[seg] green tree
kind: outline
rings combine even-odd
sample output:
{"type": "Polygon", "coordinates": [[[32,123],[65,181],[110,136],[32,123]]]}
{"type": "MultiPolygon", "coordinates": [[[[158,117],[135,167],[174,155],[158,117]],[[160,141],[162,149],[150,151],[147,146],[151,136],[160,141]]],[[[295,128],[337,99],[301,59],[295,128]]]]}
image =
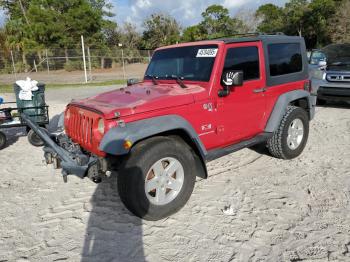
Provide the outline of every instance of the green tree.
{"type": "Polygon", "coordinates": [[[0,71],[5,72],[9,72],[10,65],[9,62],[8,58],[10,57],[10,51],[6,42],[7,40],[6,33],[4,28],[0,28],[0,71]]]}
{"type": "Polygon", "coordinates": [[[30,25],[27,15],[27,10],[29,5],[29,1],[15,0],[0,0],[0,7],[4,10],[8,17],[8,19],[5,25],[5,32],[6,38],[5,42],[7,46],[7,48],[12,49],[17,51],[21,51],[22,55],[22,63],[26,66],[26,52],[32,47],[36,45],[35,41],[33,40],[29,25],[30,25]]]}
{"type": "Polygon", "coordinates": [[[203,27],[204,26],[199,25],[196,25],[188,27],[183,31],[182,40],[182,41],[187,42],[189,42],[201,40],[205,39],[207,35],[207,33],[203,27]]]}
{"type": "Polygon", "coordinates": [[[5,10],[9,17],[9,20],[6,26],[10,38],[14,38],[10,42],[18,41],[22,50],[27,49],[33,45],[49,47],[54,46],[58,46],[66,49],[77,45],[80,39],[80,35],[84,35],[86,40],[87,44],[98,46],[105,43],[105,38],[103,30],[111,25],[105,18],[113,15],[109,12],[111,6],[103,0],[72,0],[68,1],[54,0],[0,0],[0,6],[5,10]],[[21,25],[21,28],[14,28],[21,25]]]}
{"type": "Polygon", "coordinates": [[[337,5],[340,6],[340,1],[328,0],[312,0],[309,6],[310,10],[308,14],[308,38],[314,39],[314,45],[318,47],[329,43],[331,40],[328,24],[332,24],[333,28],[331,31],[335,29],[335,25],[331,22],[335,14],[337,5]]]}
{"type": "Polygon", "coordinates": [[[266,33],[277,32],[279,31],[289,35],[298,35],[304,37],[308,48],[312,48],[325,45],[330,42],[330,36],[334,30],[336,23],[341,22],[332,22],[335,14],[336,6],[340,6],[339,3],[349,1],[347,0],[312,0],[311,2],[307,0],[291,0],[286,3],[284,7],[279,7],[272,4],[261,5],[256,12],[256,16],[262,19],[262,20],[258,27],[258,31],[266,33]],[[328,30],[328,24],[332,23],[333,30],[328,30]]]}
{"type": "Polygon", "coordinates": [[[303,31],[307,22],[308,17],[307,15],[309,11],[309,7],[308,6],[309,4],[307,0],[291,0],[285,4],[284,12],[284,16],[286,19],[286,24],[287,30],[291,34],[295,34],[296,32],[299,36],[303,36],[303,31]]]}
{"type": "MultiPolygon", "coordinates": [[[[350,1],[342,1],[335,9],[335,13],[332,17],[332,18],[328,20],[328,24],[326,28],[330,38],[334,43],[350,43],[350,1]]],[[[332,5],[331,8],[333,7],[332,5]]]]}
{"type": "Polygon", "coordinates": [[[7,36],[6,41],[7,47],[13,50],[20,51],[21,51],[22,58],[22,62],[24,66],[27,64],[26,59],[26,55],[28,51],[36,45],[35,41],[32,38],[29,30],[27,30],[28,26],[28,25],[24,24],[23,20],[19,19],[10,19],[6,25],[5,31],[7,36]]]}
{"type": "Polygon", "coordinates": [[[174,18],[168,15],[162,14],[152,14],[146,21],[145,19],[144,26],[145,30],[142,37],[143,43],[143,47],[147,49],[154,49],[160,46],[168,45],[177,43],[180,39],[180,32],[181,28],[177,22],[174,18]]]}
{"type": "Polygon", "coordinates": [[[10,20],[15,19],[23,18],[24,21],[25,19],[27,24],[29,21],[26,17],[26,11],[28,8],[30,4],[30,0],[0,0],[0,6],[5,12],[9,18],[10,20]]]}
{"type": "Polygon", "coordinates": [[[210,5],[202,14],[203,20],[201,24],[202,27],[206,29],[208,35],[212,35],[214,38],[220,35],[226,34],[227,29],[231,26],[229,13],[228,9],[227,9],[220,5],[210,5]]]}
{"type": "Polygon", "coordinates": [[[131,49],[135,49],[140,48],[141,44],[142,46],[141,40],[141,36],[139,32],[137,31],[136,26],[130,23],[125,23],[120,33],[121,34],[120,41],[124,47],[131,49]]]}
{"type": "Polygon", "coordinates": [[[121,34],[120,30],[118,26],[115,22],[107,20],[104,25],[103,32],[104,35],[106,40],[106,45],[111,47],[114,46],[118,46],[118,45],[121,41],[121,34]]]}
{"type": "Polygon", "coordinates": [[[259,32],[268,33],[279,32],[283,32],[285,28],[285,21],[283,12],[283,8],[277,6],[273,4],[266,4],[259,7],[256,12],[256,17],[261,19],[261,21],[257,29],[259,32]]]}
{"type": "Polygon", "coordinates": [[[0,28],[0,53],[5,54],[9,52],[8,47],[6,41],[7,40],[6,33],[4,29],[5,28],[0,28]]]}
{"type": "Polygon", "coordinates": [[[225,36],[233,35],[238,33],[242,33],[246,31],[246,29],[242,21],[238,19],[229,17],[229,10],[220,5],[210,5],[202,14],[203,20],[200,24],[201,28],[205,31],[208,38],[217,38],[225,36]]]}
{"type": "Polygon", "coordinates": [[[92,7],[95,11],[99,11],[104,17],[114,17],[115,15],[111,10],[113,9],[113,5],[109,2],[111,1],[99,0],[88,0],[88,1],[92,7]]]}
{"type": "Polygon", "coordinates": [[[202,14],[203,20],[199,24],[186,28],[183,33],[182,37],[182,41],[192,41],[208,39],[213,39],[227,36],[231,36],[240,33],[244,33],[249,30],[247,26],[239,19],[230,17],[228,9],[220,5],[212,5],[207,7],[205,11],[202,14]]]}

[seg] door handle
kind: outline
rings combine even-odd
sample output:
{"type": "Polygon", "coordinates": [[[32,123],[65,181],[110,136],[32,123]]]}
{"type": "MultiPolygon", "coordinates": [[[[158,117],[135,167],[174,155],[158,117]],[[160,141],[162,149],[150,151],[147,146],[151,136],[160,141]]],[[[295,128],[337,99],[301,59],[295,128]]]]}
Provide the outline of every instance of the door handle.
{"type": "Polygon", "coordinates": [[[266,88],[262,88],[258,89],[254,89],[253,92],[255,93],[259,93],[267,91],[266,90],[266,88]]]}

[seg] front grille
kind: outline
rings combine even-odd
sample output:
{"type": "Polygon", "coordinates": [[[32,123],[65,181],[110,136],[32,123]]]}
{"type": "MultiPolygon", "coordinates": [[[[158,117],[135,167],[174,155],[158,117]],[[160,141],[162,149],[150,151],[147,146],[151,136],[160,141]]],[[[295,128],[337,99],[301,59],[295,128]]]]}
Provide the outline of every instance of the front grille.
{"type": "Polygon", "coordinates": [[[68,110],[69,110],[69,117],[66,124],[66,132],[73,141],[88,149],[93,145],[93,129],[94,125],[98,120],[98,116],[96,113],[81,109],[81,108],[71,106],[68,110]]]}
{"type": "Polygon", "coordinates": [[[87,145],[91,145],[92,143],[92,133],[93,119],[90,118],[83,115],[77,114],[73,114],[71,117],[72,122],[71,126],[73,126],[72,133],[72,138],[78,142],[78,143],[82,143],[87,145]]]}
{"type": "Polygon", "coordinates": [[[350,82],[350,75],[336,74],[327,74],[326,79],[330,82],[350,82]]]}

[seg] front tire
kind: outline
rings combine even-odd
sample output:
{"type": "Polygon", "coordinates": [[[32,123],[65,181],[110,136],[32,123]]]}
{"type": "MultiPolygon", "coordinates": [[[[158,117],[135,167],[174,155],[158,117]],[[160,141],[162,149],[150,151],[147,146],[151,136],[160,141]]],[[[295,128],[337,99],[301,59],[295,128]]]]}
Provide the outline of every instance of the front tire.
{"type": "Polygon", "coordinates": [[[309,118],[307,112],[303,109],[299,107],[292,106],[288,106],[287,110],[281,121],[280,125],[272,137],[268,141],[267,146],[271,155],[277,158],[286,159],[292,159],[297,157],[301,154],[305,147],[308,139],[309,129],[309,118]]]}
{"type": "Polygon", "coordinates": [[[154,221],[165,218],[181,209],[186,203],[190,197],[194,187],[196,175],[195,164],[195,159],[189,146],[180,140],[163,137],[154,137],[141,142],[134,147],[118,172],[118,190],[122,201],[125,205],[132,213],[141,218],[154,221]]]}

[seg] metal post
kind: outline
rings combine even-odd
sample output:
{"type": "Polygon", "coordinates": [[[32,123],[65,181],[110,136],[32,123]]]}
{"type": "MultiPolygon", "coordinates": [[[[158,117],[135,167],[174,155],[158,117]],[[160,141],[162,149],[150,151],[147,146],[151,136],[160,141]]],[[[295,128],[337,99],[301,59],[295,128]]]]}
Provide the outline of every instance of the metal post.
{"type": "Polygon", "coordinates": [[[151,60],[151,58],[150,49],[149,51],[148,49],[148,54],[149,64],[151,60]]]}
{"type": "Polygon", "coordinates": [[[33,62],[35,71],[38,72],[36,62],[34,58],[33,62]]]}
{"type": "Polygon", "coordinates": [[[11,57],[12,61],[13,71],[15,78],[16,80],[17,78],[16,73],[16,69],[14,61],[14,58],[12,50],[11,51],[11,57]]]}
{"type": "Polygon", "coordinates": [[[89,71],[89,78],[91,82],[92,80],[92,69],[91,60],[90,49],[88,45],[87,49],[88,53],[88,57],[89,71]]]}
{"type": "Polygon", "coordinates": [[[123,49],[121,49],[122,56],[122,60],[123,72],[123,77],[125,81],[126,79],[126,73],[125,69],[124,54],[123,49]]]}
{"type": "Polygon", "coordinates": [[[82,46],[83,58],[84,73],[85,79],[85,83],[89,82],[88,81],[87,75],[86,64],[85,50],[84,41],[83,34],[81,37],[82,46]]]}
{"type": "Polygon", "coordinates": [[[47,71],[49,75],[50,70],[49,65],[48,52],[46,48],[45,52],[46,50],[45,54],[46,52],[46,57],[47,71]]]}

